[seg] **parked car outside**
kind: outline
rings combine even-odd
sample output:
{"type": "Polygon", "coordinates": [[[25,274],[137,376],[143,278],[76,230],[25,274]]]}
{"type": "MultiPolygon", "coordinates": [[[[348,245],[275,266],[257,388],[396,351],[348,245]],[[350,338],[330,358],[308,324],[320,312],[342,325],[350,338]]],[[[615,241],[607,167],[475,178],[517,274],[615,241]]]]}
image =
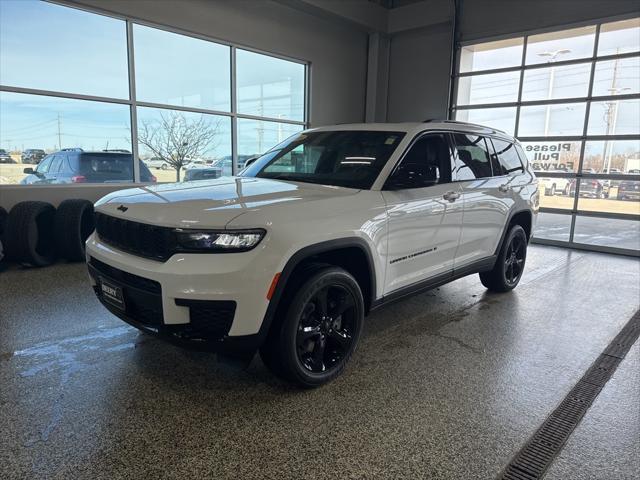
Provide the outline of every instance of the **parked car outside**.
{"type": "Polygon", "coordinates": [[[6,150],[2,149],[0,149],[0,164],[13,164],[17,163],[10,155],[6,150]]]}
{"type": "Polygon", "coordinates": [[[45,151],[41,149],[27,149],[22,152],[21,157],[21,162],[24,164],[38,164],[46,155],[45,151]]]}
{"type": "MultiPolygon", "coordinates": [[[[541,177],[539,180],[541,187],[544,188],[545,195],[549,196],[553,196],[557,194],[561,194],[568,195],[571,182],[571,178],[555,177],[557,178],[541,177]]],[[[557,172],[562,173],[566,173],[566,171],[562,171],[558,170],[557,172]]]]}
{"type": "Polygon", "coordinates": [[[87,259],[92,285],[98,298],[108,310],[139,329],[177,343],[208,349],[249,362],[258,349],[265,365],[276,374],[307,388],[327,383],[341,373],[356,348],[368,312],[388,302],[476,273],[487,289],[503,293],[516,287],[524,271],[528,241],[532,235],[539,207],[539,185],[518,141],[503,132],[470,124],[444,121],[427,123],[342,125],[312,129],[290,137],[256,160],[239,177],[222,177],[195,185],[184,183],[135,188],[111,193],[96,203],[96,230],[87,241],[87,259]]]}
{"type": "Polygon", "coordinates": [[[190,160],[186,160],[183,164],[183,169],[187,169],[206,166],[211,165],[212,162],[204,159],[192,159],[190,160]]]}
{"type": "MultiPolygon", "coordinates": [[[[600,179],[583,178],[580,182],[579,196],[582,197],[596,198],[601,199],[609,197],[609,185],[608,181],[598,180],[600,179]]],[[[576,181],[574,178],[571,182],[569,192],[570,196],[575,196],[576,186],[576,181]]]]}
{"type": "MultiPolygon", "coordinates": [[[[232,156],[226,156],[212,162],[212,166],[216,167],[221,168],[223,176],[232,176],[232,156]]],[[[238,155],[238,172],[242,171],[247,165],[247,161],[250,164],[260,156],[254,155],[238,155]]]]}
{"type": "Polygon", "coordinates": [[[618,182],[617,200],[640,200],[640,180],[623,180],[618,182]]]}
{"type": "MultiPolygon", "coordinates": [[[[133,182],[133,162],[132,155],[123,151],[84,151],[80,149],[64,149],[46,156],[35,169],[26,167],[23,172],[28,175],[22,180],[20,184],[59,184],[82,183],[110,183],[133,182]]],[[[141,182],[156,182],[156,177],[152,175],[147,166],[139,161],[141,182]]]]}
{"type": "Polygon", "coordinates": [[[222,174],[221,169],[217,167],[198,166],[186,170],[184,176],[183,181],[186,182],[198,180],[214,179],[219,178],[222,174]]]}
{"type": "Polygon", "coordinates": [[[163,170],[168,170],[172,168],[170,164],[165,161],[164,159],[156,157],[146,160],[144,160],[144,162],[149,168],[153,168],[163,170]]]}

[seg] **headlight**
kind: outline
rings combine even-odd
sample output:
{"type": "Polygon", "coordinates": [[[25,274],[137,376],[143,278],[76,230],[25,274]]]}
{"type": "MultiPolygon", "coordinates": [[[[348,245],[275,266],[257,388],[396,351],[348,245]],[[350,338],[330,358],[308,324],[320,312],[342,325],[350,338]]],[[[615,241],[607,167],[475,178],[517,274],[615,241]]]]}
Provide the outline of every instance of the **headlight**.
{"type": "Polygon", "coordinates": [[[202,231],[182,230],[180,229],[176,231],[177,246],[179,251],[194,252],[239,252],[251,250],[261,241],[266,232],[260,229],[252,230],[224,231],[202,231]]]}

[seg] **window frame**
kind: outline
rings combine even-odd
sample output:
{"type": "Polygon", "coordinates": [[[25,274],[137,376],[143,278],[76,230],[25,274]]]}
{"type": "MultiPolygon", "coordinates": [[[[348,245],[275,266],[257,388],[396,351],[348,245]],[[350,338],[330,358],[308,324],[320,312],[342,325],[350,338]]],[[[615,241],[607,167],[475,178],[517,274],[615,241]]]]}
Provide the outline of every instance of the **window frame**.
{"type": "MultiPolygon", "coordinates": [[[[65,8],[84,11],[96,15],[124,21],[126,29],[127,70],[129,87],[128,98],[117,98],[22,87],[0,84],[0,91],[16,93],[101,102],[106,103],[128,105],[130,114],[131,150],[134,161],[134,173],[133,182],[119,183],[112,183],[108,185],[128,187],[144,183],[141,179],[138,134],[137,111],[138,107],[145,107],[224,116],[231,119],[231,139],[232,175],[239,173],[238,162],[238,136],[237,119],[245,119],[297,125],[304,130],[310,127],[311,92],[310,88],[311,66],[310,61],[242,45],[219,38],[129,16],[117,14],[96,8],[79,5],[70,5],[63,2],[54,2],[65,8]],[[178,106],[169,104],[139,101],[136,96],[135,73],[134,24],[156,29],[230,47],[230,111],[222,111],[211,109],[178,106]],[[239,49],[298,64],[304,67],[303,120],[295,120],[237,113],[237,82],[236,53],[239,49]]],[[[8,184],[0,185],[0,189],[9,187],[26,188],[23,184],[8,184]]],[[[84,188],[98,187],[105,184],[83,184],[84,188]]],[[[66,186],[52,184],[45,187],[63,188],[66,186]]],[[[29,185],[28,187],[42,187],[42,185],[29,185]]]]}
{"type": "Polygon", "coordinates": [[[474,132],[466,132],[461,130],[449,131],[450,139],[454,155],[454,161],[456,182],[468,182],[491,179],[503,175],[496,175],[494,170],[493,161],[494,151],[492,143],[487,141],[490,136],[482,133],[474,132]],[[457,163],[459,159],[457,144],[455,140],[455,134],[468,135],[473,135],[482,138],[485,145],[488,156],[488,163],[491,171],[491,175],[483,177],[478,177],[471,179],[458,179],[458,172],[457,163]]]}
{"type": "MultiPolygon", "coordinates": [[[[418,141],[424,136],[431,134],[440,134],[445,136],[448,146],[450,154],[451,174],[451,179],[449,183],[456,183],[455,172],[455,152],[450,132],[452,131],[443,129],[441,130],[424,130],[414,135],[395,162],[392,169],[391,169],[382,183],[381,191],[399,191],[395,189],[388,188],[388,183],[405,157],[413,146],[418,141]]],[[[380,176],[384,175],[384,167],[378,178],[374,181],[374,185],[380,180],[380,176]]],[[[420,188],[431,188],[429,187],[417,187],[420,188]]],[[[435,184],[440,186],[440,183],[435,184]]]]}
{"type": "Polygon", "coordinates": [[[450,132],[446,130],[431,130],[417,133],[404,150],[385,180],[381,190],[384,191],[391,191],[414,190],[418,189],[429,188],[440,185],[455,183],[455,151],[450,132]],[[450,177],[449,181],[443,182],[438,181],[437,183],[428,186],[404,188],[400,189],[390,188],[389,184],[403,162],[413,147],[424,138],[431,135],[441,135],[445,140],[449,153],[450,177]]]}
{"type": "Polygon", "coordinates": [[[509,176],[513,174],[520,174],[524,173],[525,169],[523,162],[518,151],[516,142],[506,140],[491,136],[488,136],[492,149],[496,164],[499,166],[501,172],[505,172],[506,168],[505,167],[500,160],[500,155],[496,147],[495,141],[500,141],[509,144],[514,150],[517,159],[518,159],[520,167],[515,169],[510,170],[505,173],[501,173],[501,175],[493,175],[496,176],[509,176]]]}
{"type": "MultiPolygon", "coordinates": [[[[516,108],[515,129],[514,135],[519,156],[525,152],[519,142],[581,142],[579,156],[573,172],[533,172],[542,178],[563,178],[575,180],[577,186],[575,196],[571,201],[573,207],[569,209],[540,206],[540,212],[566,215],[571,217],[569,241],[565,241],[537,238],[534,231],[533,241],[545,244],[636,256],[640,256],[640,250],[632,250],[625,248],[585,244],[574,241],[576,219],[581,216],[631,220],[640,221],[640,216],[632,213],[616,213],[580,209],[580,179],[623,180],[640,181],[640,174],[602,173],[591,173],[582,169],[586,158],[585,147],[589,141],[603,141],[640,140],[640,134],[615,134],[605,135],[588,133],[591,106],[601,102],[608,102],[640,99],[640,92],[614,95],[594,95],[594,79],[597,65],[608,61],[640,58],[640,50],[615,54],[599,55],[599,40],[603,25],[625,20],[639,19],[637,12],[567,25],[486,38],[479,38],[461,42],[457,45],[455,60],[454,80],[449,99],[449,118],[455,118],[457,111],[466,111],[505,107],[516,108]],[[587,95],[573,97],[524,101],[522,98],[525,73],[545,68],[584,64],[590,64],[588,88],[587,95]],[[526,57],[529,37],[544,33],[564,31],[586,26],[595,26],[595,34],[591,56],[547,63],[527,64],[526,57]],[[585,105],[583,124],[576,135],[540,135],[524,137],[519,136],[521,116],[521,107],[532,106],[548,106],[559,105],[577,103],[585,105]],[[459,83],[459,79],[471,76],[507,72],[520,72],[520,80],[517,101],[511,102],[465,105],[457,105],[459,83]],[[460,72],[460,62],[462,48],[478,44],[520,38],[524,39],[520,65],[509,67],[460,72]]],[[[521,160],[524,169],[531,169],[531,162],[526,155],[521,160]]]]}

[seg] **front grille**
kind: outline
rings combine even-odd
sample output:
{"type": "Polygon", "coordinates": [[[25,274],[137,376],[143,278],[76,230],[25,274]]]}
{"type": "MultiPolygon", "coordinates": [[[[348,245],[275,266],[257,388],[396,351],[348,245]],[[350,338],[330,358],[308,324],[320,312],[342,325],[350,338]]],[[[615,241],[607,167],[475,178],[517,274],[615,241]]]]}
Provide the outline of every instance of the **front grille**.
{"type": "Polygon", "coordinates": [[[136,288],[152,293],[161,294],[161,286],[159,282],[135,275],[113,267],[92,257],[91,256],[89,263],[91,265],[100,273],[112,279],[136,288]]]}
{"type": "Polygon", "coordinates": [[[167,260],[173,253],[174,238],[173,229],[141,223],[114,217],[96,212],[96,231],[101,240],[119,249],[136,255],[163,261],[167,260]]]}

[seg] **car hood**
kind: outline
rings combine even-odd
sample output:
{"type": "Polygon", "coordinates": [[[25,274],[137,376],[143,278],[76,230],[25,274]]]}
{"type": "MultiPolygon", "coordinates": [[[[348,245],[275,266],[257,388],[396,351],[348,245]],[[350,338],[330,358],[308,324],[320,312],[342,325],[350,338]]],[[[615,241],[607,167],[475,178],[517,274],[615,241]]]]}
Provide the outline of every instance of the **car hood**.
{"type": "Polygon", "coordinates": [[[190,228],[223,228],[235,218],[249,211],[255,211],[272,208],[285,204],[303,204],[341,196],[348,196],[356,194],[358,190],[339,187],[248,177],[224,177],[217,179],[139,187],[114,192],[100,199],[96,204],[96,211],[118,217],[150,224],[173,227],[190,228]]]}

